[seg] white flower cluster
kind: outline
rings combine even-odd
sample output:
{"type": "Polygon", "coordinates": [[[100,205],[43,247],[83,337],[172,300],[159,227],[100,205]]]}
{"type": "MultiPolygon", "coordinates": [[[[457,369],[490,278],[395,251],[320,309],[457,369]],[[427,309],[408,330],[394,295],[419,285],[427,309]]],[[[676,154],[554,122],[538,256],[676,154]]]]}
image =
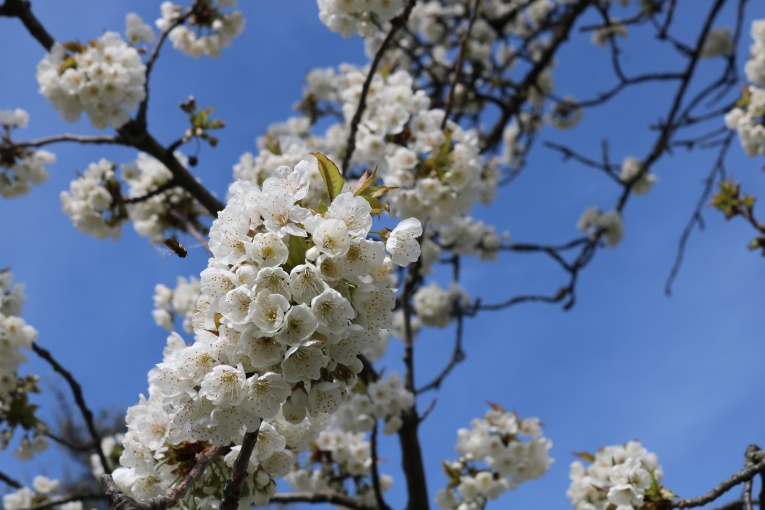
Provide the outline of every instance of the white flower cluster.
{"type": "Polygon", "coordinates": [[[620,213],[616,210],[606,213],[600,212],[595,205],[586,209],[577,223],[577,229],[592,236],[597,235],[595,234],[602,231],[607,247],[614,247],[620,243],[624,234],[624,227],[620,213]]]}
{"type": "Polygon", "coordinates": [[[0,145],[0,196],[7,198],[13,198],[29,193],[32,184],[39,185],[45,182],[50,177],[44,165],[55,163],[56,159],[54,154],[44,150],[33,151],[27,148],[11,148],[13,144],[10,137],[12,128],[24,128],[28,125],[29,116],[27,112],[20,109],[14,110],[0,110],[0,127],[4,129],[0,145]]]}
{"type": "Polygon", "coordinates": [[[469,298],[461,287],[457,284],[453,284],[449,290],[444,289],[438,285],[434,280],[429,285],[420,287],[414,294],[414,309],[421,322],[426,326],[441,328],[448,326],[454,319],[454,312],[462,306],[467,306],[470,302],[469,298]]]}
{"type": "Polygon", "coordinates": [[[621,167],[620,180],[624,183],[629,183],[635,180],[632,184],[630,189],[633,194],[640,195],[645,194],[649,192],[653,186],[656,180],[656,176],[644,170],[644,165],[640,160],[634,157],[628,157],[624,159],[621,167]]]}
{"type": "Polygon", "coordinates": [[[751,34],[754,41],[750,48],[750,59],[746,62],[745,70],[748,81],[752,84],[745,90],[743,99],[725,117],[725,125],[732,130],[736,130],[743,148],[749,156],[761,155],[765,156],[765,127],[762,122],[765,117],[765,19],[752,21],[751,34]]]}
{"type": "Polygon", "coordinates": [[[401,411],[410,408],[414,402],[414,395],[405,389],[403,380],[397,372],[391,372],[386,379],[381,379],[369,384],[366,394],[362,393],[355,393],[348,395],[334,417],[334,424],[341,430],[348,432],[363,432],[372,430],[377,419],[384,420],[383,433],[388,434],[397,433],[403,423],[400,415],[401,411]]]}
{"type": "MultiPolygon", "coordinates": [[[[173,480],[173,462],[157,463],[157,457],[172,460],[179,449],[195,443],[218,445],[241,444],[244,432],[260,429],[253,461],[258,467],[247,501],[264,504],[275,489],[274,479],[288,474],[294,461],[294,451],[307,444],[303,439],[324,416],[336,412],[363,366],[357,355],[379,338],[381,330],[390,328],[395,295],[390,276],[394,264],[405,265],[418,259],[421,230],[418,220],[406,220],[390,233],[386,244],[366,239],[372,225],[370,202],[351,193],[338,193],[323,213],[306,209],[301,205],[310,185],[307,162],[301,162],[293,169],[281,166],[261,186],[239,180],[230,187],[228,204],[211,226],[209,247],[214,256],[200,278],[201,293],[194,318],[195,343],[187,347],[176,333],[170,336],[163,363],[150,373],[149,397],[130,410],[119,475],[114,480],[141,500],[159,492],[173,480]]],[[[336,169],[328,188],[336,191],[343,181],[336,169]]]]}
{"type": "Polygon", "coordinates": [[[115,241],[119,239],[121,232],[121,226],[125,219],[115,214],[106,215],[111,211],[115,201],[114,191],[119,191],[119,185],[116,180],[115,165],[105,159],[101,159],[98,163],[91,163],[77,179],[71,181],[69,192],[63,190],[60,195],[63,212],[70,218],[76,228],[83,234],[89,234],[98,239],[104,239],[108,237],[115,241]]]}
{"type": "Polygon", "coordinates": [[[570,470],[571,483],[567,492],[567,496],[576,510],[604,510],[608,508],[619,510],[631,510],[643,507],[647,493],[657,496],[668,496],[667,492],[659,485],[663,478],[663,471],[654,453],[649,453],[638,441],[631,441],[623,445],[611,446],[600,449],[595,455],[579,454],[592,463],[587,468],[579,461],[572,462],[570,470]]]}
{"type": "Polygon", "coordinates": [[[703,44],[700,54],[700,58],[714,58],[720,56],[727,56],[734,52],[735,48],[735,44],[731,36],[731,32],[730,28],[715,28],[709,32],[703,44]]]}
{"type": "MultiPolygon", "coordinates": [[[[119,239],[122,226],[128,221],[132,221],[134,228],[139,235],[146,237],[154,244],[162,243],[167,236],[167,231],[175,229],[185,231],[189,222],[195,225],[201,208],[188,192],[178,186],[141,200],[131,201],[147,196],[172,179],[173,175],[161,162],[144,153],[139,153],[135,161],[121,165],[121,177],[129,185],[126,198],[121,191],[121,184],[115,175],[116,164],[103,159],[88,166],[86,170],[70,183],[70,190],[61,192],[62,209],[70,218],[77,229],[84,234],[91,234],[97,239],[111,238],[115,240],[119,239]]],[[[185,167],[187,159],[177,151],[174,155],[185,167]]]]}
{"type": "Polygon", "coordinates": [[[523,482],[540,478],[553,462],[548,453],[553,443],[542,435],[541,424],[537,418],[519,419],[517,415],[506,411],[495,403],[483,419],[474,419],[471,423],[471,429],[459,429],[456,449],[460,456],[459,460],[450,463],[444,462],[444,469],[450,479],[450,488],[438,490],[435,501],[443,510],[478,510],[484,508],[487,499],[496,499],[508,489],[514,489],[523,482]],[[520,437],[529,437],[529,441],[522,441],[520,437]]]}
{"type": "MultiPolygon", "coordinates": [[[[45,503],[54,498],[55,494],[60,489],[60,482],[43,476],[36,476],[33,480],[32,486],[34,490],[27,487],[22,487],[15,492],[7,494],[3,496],[3,506],[5,510],[24,510],[32,507],[36,505],[45,503]]],[[[83,506],[81,501],[74,501],[55,506],[58,510],[82,510],[83,506]]]]}
{"type": "MultiPolygon", "coordinates": [[[[149,238],[150,242],[156,244],[162,243],[167,236],[167,229],[186,230],[186,219],[193,223],[200,211],[200,207],[190,194],[179,187],[175,187],[144,200],[128,205],[127,212],[136,232],[141,236],[149,238]]],[[[134,199],[146,196],[173,178],[171,171],[160,161],[145,153],[139,153],[135,161],[121,165],[121,177],[128,185],[128,199],[134,199]]],[[[176,151],[173,156],[186,168],[188,160],[182,153],[176,151]]]]}
{"type": "Polygon", "coordinates": [[[117,32],[107,32],[87,45],[76,43],[56,44],[37,66],[37,80],[42,94],[50,101],[66,122],[77,122],[84,110],[95,128],[104,129],[109,126],[118,129],[130,120],[129,111],[133,110],[146,97],[145,86],[145,67],[136,49],[128,45],[117,32]]]}
{"type": "Polygon", "coordinates": [[[26,324],[25,320],[19,317],[23,303],[26,299],[23,284],[12,285],[13,275],[8,269],[0,271],[0,409],[8,405],[9,393],[15,388],[19,366],[28,360],[20,349],[30,350],[38,335],[36,330],[31,326],[26,324]]]}
{"type": "MultiPolygon", "coordinates": [[[[211,2],[197,2],[199,11],[193,11],[188,21],[193,28],[180,24],[171,29],[169,39],[173,42],[173,46],[184,54],[198,58],[207,54],[213,58],[218,57],[222,49],[230,46],[234,38],[241,34],[244,28],[245,20],[240,10],[227,13],[221,12],[219,8],[232,7],[236,6],[236,0],[217,0],[217,6],[213,6],[211,2]]],[[[165,30],[177,22],[181,14],[181,7],[165,0],[161,5],[161,18],[157,19],[156,26],[161,30],[165,30]]]]}
{"type": "Polygon", "coordinates": [[[39,392],[37,385],[39,378],[31,373],[21,379],[18,374],[18,369],[27,359],[21,349],[30,350],[38,335],[37,331],[19,316],[26,297],[23,284],[12,285],[13,275],[9,270],[0,270],[0,424],[6,423],[8,427],[0,431],[0,450],[7,448],[14,434],[15,428],[20,426],[25,430],[19,445],[13,454],[16,458],[23,461],[32,459],[35,453],[41,453],[47,449],[48,443],[44,433],[47,429],[43,423],[36,420],[34,413],[35,406],[29,405],[27,395],[32,392],[39,392]]]}
{"type": "MultiPolygon", "coordinates": [[[[370,475],[373,460],[371,456],[371,446],[363,433],[354,433],[335,428],[322,430],[314,444],[314,450],[309,461],[317,465],[316,469],[301,468],[295,469],[285,476],[293,490],[314,492],[328,490],[347,494],[347,490],[343,483],[344,479],[353,478],[355,482],[355,491],[352,497],[359,505],[373,507],[376,503],[374,491],[371,481],[362,479],[370,475]]],[[[383,494],[393,486],[393,479],[389,475],[380,474],[380,487],[383,494]]]]}
{"type": "Polygon", "coordinates": [[[157,325],[171,332],[175,330],[175,319],[179,317],[183,318],[182,327],[187,334],[193,334],[192,317],[196,309],[196,304],[201,292],[199,280],[192,275],[187,279],[179,276],[174,290],[162,284],[155,285],[153,301],[155,309],[151,312],[157,325]]]}
{"type": "Polygon", "coordinates": [[[376,23],[383,23],[391,19],[402,10],[404,0],[317,0],[319,11],[319,18],[331,31],[342,34],[343,38],[348,38],[357,33],[362,36],[375,35],[378,30],[376,23]]]}
{"type": "Polygon", "coordinates": [[[155,35],[151,27],[143,22],[142,18],[138,15],[134,13],[130,13],[126,15],[126,26],[125,35],[128,43],[134,46],[140,43],[151,43],[155,40],[155,35]]]}
{"type": "MultiPolygon", "coordinates": [[[[445,131],[440,128],[444,112],[438,109],[429,109],[429,101],[422,90],[415,92],[413,78],[406,71],[397,71],[391,74],[375,73],[357,135],[351,166],[377,168],[377,175],[385,185],[394,189],[385,196],[393,216],[418,218],[429,225],[428,237],[440,233],[454,248],[453,252],[491,258],[496,255],[499,239],[493,228],[466,216],[477,200],[488,204],[494,198],[499,175],[498,165],[493,162],[485,164],[481,156],[476,131],[464,131],[456,123],[448,122],[445,131]]],[[[309,152],[319,150],[336,157],[344,151],[351,120],[355,113],[366,74],[365,70],[349,65],[341,65],[339,74],[331,69],[318,69],[309,73],[300,108],[309,111],[321,104],[320,110],[341,110],[344,122],[330,126],[323,137],[311,136],[309,119],[294,118],[285,123],[273,125],[258,141],[259,155],[245,154],[234,168],[235,177],[261,183],[277,164],[292,164],[308,156],[309,152]]],[[[307,173],[311,182],[321,182],[318,168],[312,165],[307,173]]],[[[303,201],[313,205],[323,196],[315,190],[303,201]]],[[[438,260],[437,245],[430,243],[435,250],[432,259],[438,260]]],[[[431,258],[424,255],[425,271],[431,258]]]]}

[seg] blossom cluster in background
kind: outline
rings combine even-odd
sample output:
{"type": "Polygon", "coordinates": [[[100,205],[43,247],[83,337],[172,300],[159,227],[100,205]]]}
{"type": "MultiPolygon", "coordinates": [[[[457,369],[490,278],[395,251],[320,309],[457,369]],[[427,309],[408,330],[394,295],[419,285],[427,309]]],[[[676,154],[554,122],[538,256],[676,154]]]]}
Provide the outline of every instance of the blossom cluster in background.
{"type": "Polygon", "coordinates": [[[23,147],[14,147],[11,138],[12,130],[16,128],[26,128],[30,117],[26,111],[19,109],[14,110],[0,110],[0,127],[3,131],[0,141],[0,196],[7,199],[25,195],[31,190],[32,184],[39,185],[45,182],[50,177],[44,165],[55,163],[56,159],[54,154],[45,150],[33,150],[23,147]]]}
{"type": "Polygon", "coordinates": [[[471,429],[458,429],[458,441],[455,448],[461,457],[455,461],[444,461],[443,468],[449,480],[447,488],[438,490],[435,501],[442,510],[475,510],[484,508],[488,500],[496,499],[509,489],[514,489],[524,482],[537,479],[546,473],[553,461],[547,454],[553,443],[542,435],[541,424],[537,418],[520,419],[516,413],[507,411],[497,404],[492,403],[484,418],[476,418],[471,423],[471,429]]]}

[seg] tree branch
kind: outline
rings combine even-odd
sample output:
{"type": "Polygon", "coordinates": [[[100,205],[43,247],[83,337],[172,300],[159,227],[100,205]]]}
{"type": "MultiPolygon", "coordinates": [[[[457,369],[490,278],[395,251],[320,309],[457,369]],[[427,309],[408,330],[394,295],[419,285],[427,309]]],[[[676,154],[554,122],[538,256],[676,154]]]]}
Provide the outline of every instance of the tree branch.
{"type": "Polygon", "coordinates": [[[83,144],[97,144],[95,145],[111,144],[124,145],[126,142],[119,137],[111,135],[81,135],[65,133],[35,140],[15,143],[8,149],[30,147],[40,147],[54,143],[65,142],[75,142],[83,144]]]}
{"type": "Polygon", "coordinates": [[[364,110],[366,106],[366,101],[370,86],[377,68],[388,46],[395,35],[407,22],[416,0],[408,0],[403,12],[391,20],[391,28],[374,57],[363,85],[358,105],[350,125],[350,131],[342,163],[342,171],[344,177],[350,169],[350,163],[355,147],[357,130],[364,110]]]}
{"type": "Polygon", "coordinates": [[[239,507],[239,501],[241,498],[242,486],[246,477],[251,456],[258,439],[259,429],[254,430],[256,431],[246,433],[238,455],[234,463],[232,473],[225,486],[223,492],[223,497],[220,504],[220,510],[237,510],[239,507]]]}
{"type": "Polygon", "coordinates": [[[378,443],[377,439],[378,435],[378,422],[376,419],[373,428],[372,427],[370,442],[371,447],[370,450],[372,459],[371,470],[372,479],[374,492],[378,510],[390,510],[390,507],[386,503],[383,497],[380,482],[378,463],[377,445],[378,443]]]}
{"type": "Polygon", "coordinates": [[[444,109],[444,116],[441,123],[440,130],[444,130],[451,111],[456,87],[460,74],[462,70],[467,43],[474,24],[478,14],[481,0],[475,0],[467,28],[461,39],[458,56],[455,66],[453,75],[451,79],[449,92],[446,98],[444,109]]]}
{"type": "Polygon", "coordinates": [[[31,5],[29,1],[23,0],[6,0],[0,8],[0,16],[13,17],[19,18],[33,37],[47,50],[51,49],[56,42],[53,38],[31,12],[31,5]]]}
{"type": "Polygon", "coordinates": [[[307,492],[285,493],[278,493],[271,497],[269,502],[278,504],[301,503],[328,503],[337,505],[348,508],[352,510],[373,510],[368,507],[362,505],[351,498],[342,494],[321,491],[309,493],[307,492]]]}
{"type": "Polygon", "coordinates": [[[19,489],[23,488],[23,484],[10,477],[2,472],[0,472],[0,481],[4,482],[4,483],[17,489],[19,489]]]}
{"type": "Polygon", "coordinates": [[[142,202],[167,191],[178,186],[174,178],[170,180],[151,191],[143,195],[138,197],[128,198],[124,198],[121,203],[128,204],[133,204],[142,202]]]}
{"type": "Polygon", "coordinates": [[[222,452],[224,448],[209,447],[196,455],[196,463],[187,476],[177,485],[166,490],[164,494],[150,499],[140,503],[123,493],[114,482],[111,475],[101,475],[101,482],[106,489],[106,495],[110,502],[110,510],[166,510],[176,504],[203,474],[206,468],[213,459],[222,452]]]}
{"type": "Polygon", "coordinates": [[[65,497],[55,498],[40,504],[29,507],[25,510],[47,510],[55,507],[59,505],[71,502],[90,500],[104,500],[108,497],[104,494],[94,493],[92,494],[77,494],[65,497]]]}
{"type": "MultiPolygon", "coordinates": [[[[715,500],[723,494],[735,486],[752,479],[762,470],[765,469],[765,459],[760,461],[747,467],[736,473],[704,495],[690,499],[680,499],[675,501],[669,502],[668,508],[690,508],[702,506],[715,500]]],[[[760,454],[759,459],[765,458],[760,454]]]]}
{"type": "Polygon", "coordinates": [[[35,342],[31,345],[34,352],[49,363],[55,371],[61,375],[68,383],[73,394],[76,403],[81,412],[93,442],[93,448],[97,454],[104,471],[107,475],[112,472],[102,448],[101,443],[102,439],[95,426],[93,414],[86,404],[81,386],[69,371],[62,366],[51,354],[48,350],[44,349],[35,342]]]}

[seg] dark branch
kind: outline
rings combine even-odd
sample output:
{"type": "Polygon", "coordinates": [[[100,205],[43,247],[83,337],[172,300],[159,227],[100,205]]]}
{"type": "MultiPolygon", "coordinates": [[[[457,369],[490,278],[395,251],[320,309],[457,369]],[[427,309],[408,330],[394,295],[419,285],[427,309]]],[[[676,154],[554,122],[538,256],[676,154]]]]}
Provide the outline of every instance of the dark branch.
{"type": "Polygon", "coordinates": [[[104,500],[108,497],[104,494],[93,493],[95,494],[77,494],[60,498],[55,498],[40,504],[29,507],[25,510],[47,510],[66,503],[78,501],[95,500],[104,500]]]}
{"type": "Polygon", "coordinates": [[[124,198],[121,203],[129,204],[133,204],[142,202],[167,191],[178,186],[175,180],[176,179],[172,179],[158,187],[142,196],[130,198],[124,198]]]}
{"type": "Polygon", "coordinates": [[[373,487],[378,510],[390,510],[390,507],[386,503],[383,497],[380,483],[377,448],[378,424],[376,419],[371,434],[370,442],[371,446],[370,450],[372,459],[371,470],[373,487]]]}
{"type": "Polygon", "coordinates": [[[416,0],[408,0],[403,12],[391,20],[391,28],[374,57],[363,85],[358,105],[350,125],[350,131],[342,163],[342,169],[344,177],[350,169],[350,161],[355,150],[356,136],[359,124],[366,105],[366,99],[377,68],[388,46],[396,34],[407,22],[416,0]]]}
{"type": "Polygon", "coordinates": [[[15,480],[2,472],[0,472],[0,481],[17,489],[19,489],[23,488],[23,484],[15,480]]]}
{"type": "Polygon", "coordinates": [[[93,448],[98,456],[104,472],[108,474],[112,471],[101,446],[101,437],[95,426],[93,414],[87,405],[80,385],[70,372],[66,369],[53,357],[49,351],[41,347],[37,343],[33,343],[32,347],[36,354],[48,362],[56,372],[60,374],[66,380],[69,385],[75,400],[76,404],[80,410],[87,427],[93,443],[93,448]]]}
{"type": "Polygon", "coordinates": [[[110,475],[101,475],[101,482],[104,486],[110,503],[111,510],[166,510],[174,506],[186,493],[202,475],[211,461],[222,452],[224,448],[209,447],[196,455],[196,463],[187,476],[178,484],[166,490],[164,494],[150,499],[140,503],[123,493],[115,483],[110,475]]]}
{"type": "Polygon", "coordinates": [[[25,0],[6,0],[0,8],[0,16],[13,17],[19,18],[33,37],[48,51],[52,48],[55,43],[53,38],[31,12],[31,5],[29,1],[25,0]]]}
{"type": "Polygon", "coordinates": [[[691,508],[705,505],[715,500],[732,488],[753,478],[761,472],[765,467],[765,460],[762,460],[765,456],[759,455],[759,462],[755,463],[736,473],[704,495],[690,499],[681,499],[668,503],[668,508],[691,508]]]}
{"type": "Polygon", "coordinates": [[[243,484],[248,472],[248,468],[251,456],[258,439],[259,429],[246,433],[238,455],[234,463],[232,473],[225,486],[223,492],[223,497],[220,504],[220,510],[237,510],[239,507],[239,501],[241,498],[243,484]]]}
{"type": "Polygon", "coordinates": [[[39,147],[55,143],[66,142],[75,142],[83,144],[94,144],[98,145],[109,144],[124,145],[126,142],[119,137],[111,135],[79,135],[64,133],[66,134],[57,135],[40,139],[16,143],[8,148],[39,147]]]}
{"type": "Polygon", "coordinates": [[[284,504],[295,503],[328,503],[337,505],[354,510],[371,510],[370,508],[362,505],[351,498],[342,494],[327,492],[322,492],[304,493],[298,492],[296,493],[278,493],[270,498],[270,503],[284,504]]]}
{"type": "Polygon", "coordinates": [[[478,14],[481,0],[475,0],[467,28],[460,41],[459,51],[452,78],[451,77],[449,92],[445,100],[444,113],[440,128],[444,130],[452,108],[456,86],[462,70],[467,43],[474,24],[478,14]]]}

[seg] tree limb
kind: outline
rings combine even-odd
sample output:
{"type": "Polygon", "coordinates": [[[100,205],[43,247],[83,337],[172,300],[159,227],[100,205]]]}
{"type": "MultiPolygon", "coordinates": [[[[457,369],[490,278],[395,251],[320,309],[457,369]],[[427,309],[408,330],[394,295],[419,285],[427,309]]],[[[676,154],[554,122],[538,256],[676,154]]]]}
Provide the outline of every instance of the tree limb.
{"type": "Polygon", "coordinates": [[[55,507],[59,505],[71,502],[90,500],[104,500],[108,498],[105,494],[97,493],[91,494],[77,494],[69,496],[51,499],[51,500],[29,507],[25,510],[47,510],[55,507]]]}
{"type": "Polygon", "coordinates": [[[256,431],[246,433],[238,455],[234,463],[232,473],[225,486],[223,492],[223,497],[220,504],[220,510],[237,510],[239,507],[239,501],[241,498],[242,486],[246,477],[251,456],[258,439],[259,429],[254,430],[256,431]]]}
{"type": "Polygon", "coordinates": [[[307,492],[285,493],[278,493],[271,497],[269,502],[278,504],[301,503],[328,503],[342,506],[354,510],[373,510],[368,507],[362,505],[351,498],[342,494],[321,491],[309,493],[307,492]]]}
{"type": "Polygon", "coordinates": [[[139,503],[134,499],[128,496],[115,484],[111,475],[101,475],[101,482],[105,487],[111,510],[166,510],[176,504],[203,474],[206,468],[213,459],[222,452],[224,448],[209,447],[196,455],[196,463],[187,476],[178,484],[166,490],[164,494],[139,503]]]}
{"type": "Polygon", "coordinates": [[[0,472],[0,481],[4,482],[4,483],[17,489],[21,489],[24,485],[10,477],[2,472],[0,472]]]}
{"type": "Polygon", "coordinates": [[[702,506],[715,500],[723,494],[735,486],[752,479],[762,470],[765,469],[765,459],[760,461],[747,467],[731,476],[731,477],[720,484],[707,493],[692,499],[681,499],[674,501],[668,503],[668,508],[690,508],[702,506]]]}
{"type": "Polygon", "coordinates": [[[81,386],[70,372],[66,369],[53,357],[49,351],[41,347],[34,341],[31,346],[35,353],[48,362],[56,372],[60,374],[68,383],[73,394],[76,403],[81,412],[93,442],[93,448],[98,456],[104,472],[108,474],[112,472],[108,462],[101,446],[102,439],[95,426],[93,414],[86,404],[81,386]]]}
{"type": "Polygon", "coordinates": [[[364,110],[366,106],[366,101],[370,86],[377,68],[388,46],[395,35],[407,22],[416,0],[408,0],[403,12],[391,20],[391,28],[374,57],[363,85],[358,105],[350,125],[350,131],[342,163],[342,171],[344,177],[350,169],[350,163],[355,147],[357,130],[364,110]]]}
{"type": "Polygon", "coordinates": [[[450,87],[449,92],[446,98],[444,109],[444,115],[439,129],[444,130],[451,111],[457,82],[463,67],[465,52],[468,40],[478,14],[481,0],[475,0],[467,28],[460,43],[459,51],[452,78],[450,82],[450,87]]]}
{"type": "Polygon", "coordinates": [[[0,8],[0,16],[13,17],[19,18],[33,37],[47,50],[51,49],[55,43],[55,39],[51,36],[31,12],[31,5],[29,1],[25,0],[6,0],[0,8]]]}

